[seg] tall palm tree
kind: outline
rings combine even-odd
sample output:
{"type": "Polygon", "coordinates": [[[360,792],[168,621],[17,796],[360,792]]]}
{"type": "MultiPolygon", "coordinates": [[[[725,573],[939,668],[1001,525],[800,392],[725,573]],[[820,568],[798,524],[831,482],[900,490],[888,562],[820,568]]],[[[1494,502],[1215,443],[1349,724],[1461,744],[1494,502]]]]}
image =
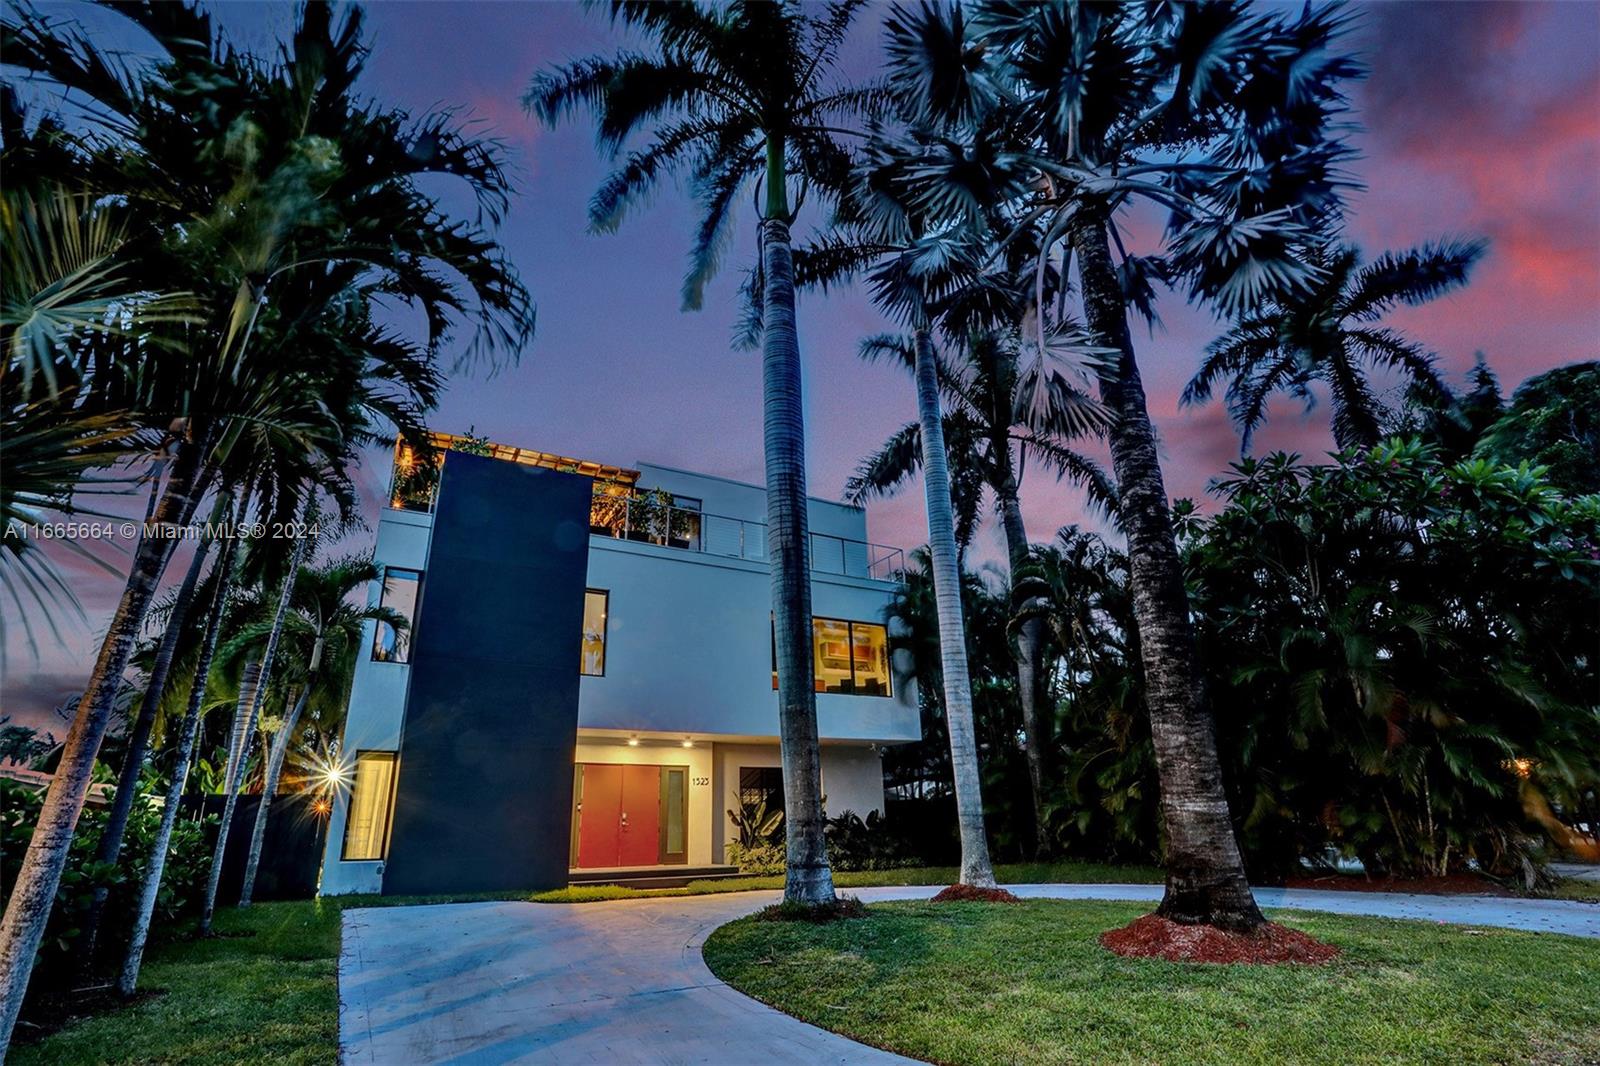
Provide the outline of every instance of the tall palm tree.
{"type": "Polygon", "coordinates": [[[1319,271],[1309,290],[1298,290],[1245,317],[1231,331],[1208,346],[1207,357],[1182,394],[1183,404],[1205,403],[1218,382],[1227,381],[1227,408],[1241,431],[1241,451],[1248,452],[1254,431],[1265,421],[1268,399],[1280,390],[1301,398],[1309,408],[1316,400],[1310,386],[1319,380],[1329,388],[1332,401],[1332,429],[1338,448],[1369,447],[1379,440],[1383,416],[1367,378],[1366,366],[1400,371],[1414,390],[1442,398],[1446,392],[1426,351],[1381,322],[1397,305],[1419,306],[1465,284],[1472,268],[1487,248],[1484,241],[1447,240],[1382,255],[1364,266],[1354,245],[1317,249],[1307,258],[1319,271]]]}
{"type": "MultiPolygon", "coordinates": [[[[993,498],[1007,546],[1009,577],[1014,589],[1031,551],[1020,503],[1020,488],[1029,458],[1078,485],[1096,506],[1110,513],[1115,511],[1115,486],[1096,462],[1064,443],[1083,431],[1070,406],[1074,391],[1067,378],[1036,361],[1023,366],[1017,331],[990,330],[967,335],[938,361],[939,386],[950,411],[945,417],[945,437],[956,484],[966,490],[955,492],[958,533],[973,528],[985,489],[993,498]]],[[[1043,618],[1027,617],[1016,629],[1015,656],[1035,825],[1035,853],[1043,858],[1055,848],[1046,807],[1054,784],[1051,754],[1054,741],[1046,682],[1047,641],[1043,618]]],[[[856,503],[898,491],[920,467],[920,423],[910,423],[894,433],[880,450],[862,460],[846,487],[846,499],[856,503]]],[[[904,339],[881,335],[862,342],[862,357],[871,360],[885,358],[911,366],[915,355],[904,339]]]]}
{"type": "MultiPolygon", "coordinates": [[[[231,756],[224,806],[211,860],[206,892],[198,925],[201,936],[209,933],[233,816],[243,778],[243,767],[248,759],[281,637],[301,570],[301,564],[310,545],[311,536],[300,536],[295,539],[274,614],[265,630],[260,658],[246,667],[248,683],[242,686],[235,726],[235,743],[231,756]],[[249,693],[248,701],[244,694],[247,688],[249,693]]],[[[308,504],[306,517],[311,518],[315,512],[314,505],[308,504]]]]}
{"type": "MultiPolygon", "coordinates": [[[[282,635],[291,643],[291,656],[299,667],[295,681],[298,694],[288,702],[288,712],[276,729],[264,773],[262,790],[249,847],[239,905],[250,906],[271,806],[300,718],[329,675],[337,677],[349,674],[339,666],[353,661],[365,621],[376,619],[402,630],[407,625],[405,618],[393,609],[376,606],[356,607],[349,601],[352,594],[365,588],[381,574],[370,555],[335,560],[326,564],[302,566],[294,588],[293,609],[286,617],[282,635]]],[[[234,642],[251,646],[272,638],[269,632],[259,624],[241,631],[234,642]]]]}
{"type": "Polygon", "coordinates": [[[795,323],[795,281],[790,229],[799,205],[789,197],[792,180],[823,194],[841,187],[849,171],[848,155],[836,139],[834,121],[876,100],[875,91],[831,87],[834,62],[861,0],[840,0],[813,11],[798,3],[743,0],[731,4],[614,2],[608,5],[613,19],[646,37],[651,51],[585,58],[536,76],[523,102],[541,121],[553,125],[578,108],[594,109],[601,148],[616,154],[634,134],[648,131],[652,142],[628,155],[590,201],[590,228],[608,232],[665,177],[685,173],[704,208],[683,287],[684,308],[697,309],[732,237],[736,200],[752,184],[760,197],[759,241],[763,344],[764,449],[787,836],[786,899],[811,905],[835,898],[824,838],[813,670],[800,352],[795,323]]]}
{"type": "MultiPolygon", "coordinates": [[[[1027,131],[1030,140],[1003,159],[1023,191],[1008,198],[1018,232],[1042,232],[1035,277],[1075,265],[1084,321],[1096,345],[1112,353],[1097,370],[1100,397],[1114,418],[1108,435],[1132,570],[1132,582],[1162,794],[1168,884],[1159,913],[1176,921],[1249,929],[1260,923],[1228,812],[1210,711],[1205,701],[1171,514],[1127,316],[1150,305],[1152,276],[1186,288],[1190,297],[1233,317],[1311,285],[1318,269],[1303,254],[1340,210],[1341,163],[1351,152],[1336,140],[1331,119],[1344,108],[1341,82],[1361,72],[1338,42],[1347,19],[1335,9],[1259,15],[1240,2],[1199,5],[1021,5],[993,2],[964,7],[897,10],[890,45],[891,77],[925,96],[927,109],[959,132],[981,111],[986,125],[1027,131]],[[1172,218],[1162,256],[1127,255],[1117,217],[1124,207],[1139,200],[1163,206],[1172,218]]],[[[1067,321],[1039,301],[1033,323],[1041,349],[1067,321]]]]}
{"type": "MultiPolygon", "coordinates": [[[[95,378],[108,408],[121,402],[164,431],[170,456],[154,520],[164,526],[186,525],[221,468],[244,461],[262,437],[297,450],[308,469],[337,477],[350,442],[318,390],[341,388],[340,404],[377,412],[390,405],[381,390],[414,396],[432,373],[430,363],[462,318],[474,326],[469,351],[513,349],[532,334],[529,296],[485,229],[453,220],[418,182],[427,174],[461,178],[496,222],[509,189],[495,148],[465,134],[447,111],[414,119],[357,98],[352,87],[366,58],[357,10],[336,20],[327,4],[303,6],[292,41],[275,63],[263,63],[225,43],[200,9],[178,4],[118,7],[153,37],[162,54],[155,66],[132,71],[80,33],[24,8],[6,12],[7,61],[90,100],[107,117],[113,149],[96,155],[84,175],[93,192],[124,197],[162,238],[150,253],[176,276],[191,280],[203,322],[190,330],[193,359],[156,361],[147,347],[124,345],[120,361],[95,378]],[[363,366],[319,366],[286,345],[262,353],[250,338],[278,312],[263,302],[267,288],[315,294],[299,306],[313,315],[346,298],[359,278],[366,290],[410,302],[424,313],[427,361],[420,370],[393,365],[377,390],[356,388],[363,366]]],[[[0,932],[0,1040],[8,1038],[110,714],[112,696],[171,551],[172,537],[150,536],[139,541],[130,577],[86,690],[0,932]]],[[[278,493],[275,518],[295,515],[301,493],[278,493]]],[[[398,350],[391,347],[368,355],[381,365],[398,350]]]]}
{"type": "MultiPolygon", "coordinates": [[[[211,665],[225,617],[234,580],[237,537],[227,537],[210,575],[213,589],[189,694],[185,716],[178,727],[170,783],[164,801],[162,820],[151,846],[149,862],[142,879],[130,940],[116,980],[117,993],[126,998],[133,995],[165,869],[166,858],[192,762],[211,665]]],[[[223,493],[224,513],[233,518],[235,514],[229,494],[223,493]]],[[[236,518],[243,519],[242,500],[236,518]]]]}

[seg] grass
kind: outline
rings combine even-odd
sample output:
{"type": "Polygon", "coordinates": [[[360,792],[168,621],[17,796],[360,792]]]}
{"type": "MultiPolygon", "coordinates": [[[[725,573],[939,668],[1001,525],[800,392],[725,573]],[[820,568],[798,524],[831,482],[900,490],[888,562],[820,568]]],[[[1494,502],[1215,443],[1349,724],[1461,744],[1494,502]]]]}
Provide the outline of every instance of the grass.
{"type": "Polygon", "coordinates": [[[330,1063],[336,1058],[337,1034],[336,972],[341,904],[332,900],[259,904],[248,909],[219,911],[213,924],[219,938],[170,940],[152,949],[142,970],[140,988],[159,992],[128,1007],[75,1022],[38,1043],[11,1047],[12,1066],[168,1062],[191,1064],[229,1064],[250,1061],[281,1064],[330,1063]]]}
{"type": "Polygon", "coordinates": [[[8,1061],[13,1066],[61,1066],[122,1063],[181,1063],[194,1066],[263,1062],[278,1064],[331,1063],[337,1058],[337,969],[341,913],[344,908],[518,898],[514,893],[475,896],[397,897],[353,896],[218,910],[214,923],[217,938],[189,939],[186,928],[150,949],[141,973],[140,993],[154,992],[126,1007],[78,1020],[36,1043],[13,1044],[8,1061]]]}
{"type": "MultiPolygon", "coordinates": [[[[528,899],[542,903],[569,903],[783,889],[782,874],[692,881],[686,887],[638,889],[607,885],[577,886],[532,894],[528,899]]],[[[1158,867],[1081,862],[1002,864],[995,867],[997,881],[1006,884],[1054,883],[1161,883],[1164,875],[1158,867]]],[[[874,871],[834,872],[835,887],[842,889],[876,886],[943,886],[958,881],[958,868],[952,867],[917,867],[874,871]]]]}
{"type": "Polygon", "coordinates": [[[1097,945],[1098,933],[1124,924],[1149,909],[1134,903],[1031,901],[1018,905],[895,903],[871,905],[868,919],[821,925],[740,920],[715,931],[703,948],[710,969],[735,987],[804,1020],[913,1057],[962,1064],[1107,1062],[1218,1063],[1255,1062],[1580,1062],[1600,1058],[1600,1028],[1594,1024],[1594,1004],[1600,1001],[1600,955],[1591,941],[1553,935],[1289,912],[1276,918],[1344,949],[1340,958],[1322,968],[1206,966],[1118,958],[1097,945]]]}
{"type": "Polygon", "coordinates": [[[1546,895],[1551,898],[1600,903],[1600,882],[1571,878],[1558,880],[1546,895]]]}

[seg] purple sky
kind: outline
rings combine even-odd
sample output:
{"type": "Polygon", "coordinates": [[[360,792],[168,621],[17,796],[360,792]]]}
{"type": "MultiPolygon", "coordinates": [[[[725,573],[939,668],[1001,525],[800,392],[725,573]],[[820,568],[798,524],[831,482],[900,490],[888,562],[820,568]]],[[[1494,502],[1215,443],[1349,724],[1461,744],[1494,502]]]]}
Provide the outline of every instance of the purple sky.
{"type": "MultiPolygon", "coordinates": [[[[497,373],[456,375],[433,424],[458,433],[471,426],[499,441],[625,465],[644,460],[753,481],[762,479],[759,357],[729,350],[739,273],[754,255],[748,224],[701,313],[680,313],[677,295],[694,218],[684,197],[668,189],[613,236],[590,236],[584,227],[586,201],[607,168],[584,121],[544,131],[523,115],[518,100],[535,70],[615,44],[605,19],[568,4],[381,2],[369,6],[369,36],[375,46],[364,88],[385,102],[415,110],[460,104],[505,144],[517,170],[519,194],[501,236],[538,303],[538,334],[518,363],[497,373]]],[[[1391,321],[1437,352],[1442,366],[1456,377],[1483,350],[1509,390],[1530,374],[1595,355],[1600,337],[1600,3],[1386,3],[1363,8],[1358,43],[1373,72],[1356,93],[1364,158],[1354,168],[1368,188],[1353,198],[1349,233],[1369,254],[1447,235],[1483,235],[1493,243],[1469,288],[1426,307],[1398,312],[1391,321]]],[[[836,498],[855,463],[915,413],[911,384],[900,372],[856,360],[858,338],[887,326],[859,293],[802,298],[798,317],[807,372],[810,487],[813,495],[836,498]]],[[[1172,495],[1196,495],[1238,452],[1238,438],[1219,405],[1179,411],[1176,396],[1220,324],[1169,296],[1160,307],[1165,329],[1135,332],[1172,495]]],[[[77,583],[89,620],[33,659],[8,623],[9,654],[0,711],[27,721],[82,683],[121,585],[119,581],[86,574],[77,583]]],[[[1023,489],[1030,536],[1047,541],[1062,522],[1087,520],[1079,495],[1045,477],[1030,476],[1023,489]]],[[[1285,447],[1316,456],[1331,447],[1324,405],[1305,417],[1287,400],[1277,405],[1257,450],[1285,447]]],[[[868,511],[873,540],[910,546],[925,539],[919,484],[868,511]]],[[[221,5],[221,20],[248,48],[268,48],[291,21],[288,3],[221,5]]],[[[847,51],[851,73],[871,73],[877,44],[868,25],[847,51]]],[[[91,11],[92,25],[134,50],[141,44],[106,14],[91,11]]],[[[999,532],[985,527],[974,552],[980,560],[998,557],[999,532]]],[[[388,474],[376,462],[364,475],[375,500],[388,474]]],[[[82,16],[82,6],[64,3],[50,10],[82,16]]]]}

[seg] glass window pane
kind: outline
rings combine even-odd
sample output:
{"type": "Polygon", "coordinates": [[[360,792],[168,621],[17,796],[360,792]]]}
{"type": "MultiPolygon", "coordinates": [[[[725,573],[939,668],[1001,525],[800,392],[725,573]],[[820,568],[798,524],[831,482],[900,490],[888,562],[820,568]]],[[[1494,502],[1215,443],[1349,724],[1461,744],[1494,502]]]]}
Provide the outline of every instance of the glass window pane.
{"type": "Polygon", "coordinates": [[[421,573],[414,570],[389,567],[384,570],[383,590],[380,599],[380,606],[396,612],[404,621],[404,628],[398,628],[386,620],[376,622],[372,658],[379,661],[405,663],[409,661],[409,649],[412,642],[421,573]]]}
{"type": "Polygon", "coordinates": [[[685,852],[685,770],[668,768],[664,771],[666,799],[665,806],[665,841],[664,850],[667,856],[676,856],[685,852]]]}
{"type": "Polygon", "coordinates": [[[852,662],[854,681],[854,691],[859,694],[885,696],[891,695],[891,686],[887,634],[885,626],[868,623],[851,623],[852,662]]]}
{"type": "Polygon", "coordinates": [[[581,674],[591,676],[603,676],[605,672],[605,653],[608,607],[608,591],[591,589],[586,591],[583,621],[581,674]]]}
{"type": "Polygon", "coordinates": [[[850,630],[847,622],[830,619],[814,618],[814,668],[816,692],[847,693],[852,691],[850,630]]]}
{"type": "Polygon", "coordinates": [[[358,752],[346,826],[343,854],[344,860],[380,860],[385,857],[392,807],[396,762],[395,752],[358,752]]]}

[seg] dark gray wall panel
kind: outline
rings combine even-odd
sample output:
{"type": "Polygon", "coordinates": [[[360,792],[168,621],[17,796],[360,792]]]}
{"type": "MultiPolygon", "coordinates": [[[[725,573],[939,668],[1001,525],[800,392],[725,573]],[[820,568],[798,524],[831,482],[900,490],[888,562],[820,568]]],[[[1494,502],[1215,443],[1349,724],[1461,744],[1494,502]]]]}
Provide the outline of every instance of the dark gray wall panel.
{"type": "Polygon", "coordinates": [[[573,755],[576,735],[582,614],[587,571],[590,478],[461,453],[446,454],[416,624],[393,827],[383,886],[385,895],[534,889],[564,886],[567,878],[573,755]]]}

